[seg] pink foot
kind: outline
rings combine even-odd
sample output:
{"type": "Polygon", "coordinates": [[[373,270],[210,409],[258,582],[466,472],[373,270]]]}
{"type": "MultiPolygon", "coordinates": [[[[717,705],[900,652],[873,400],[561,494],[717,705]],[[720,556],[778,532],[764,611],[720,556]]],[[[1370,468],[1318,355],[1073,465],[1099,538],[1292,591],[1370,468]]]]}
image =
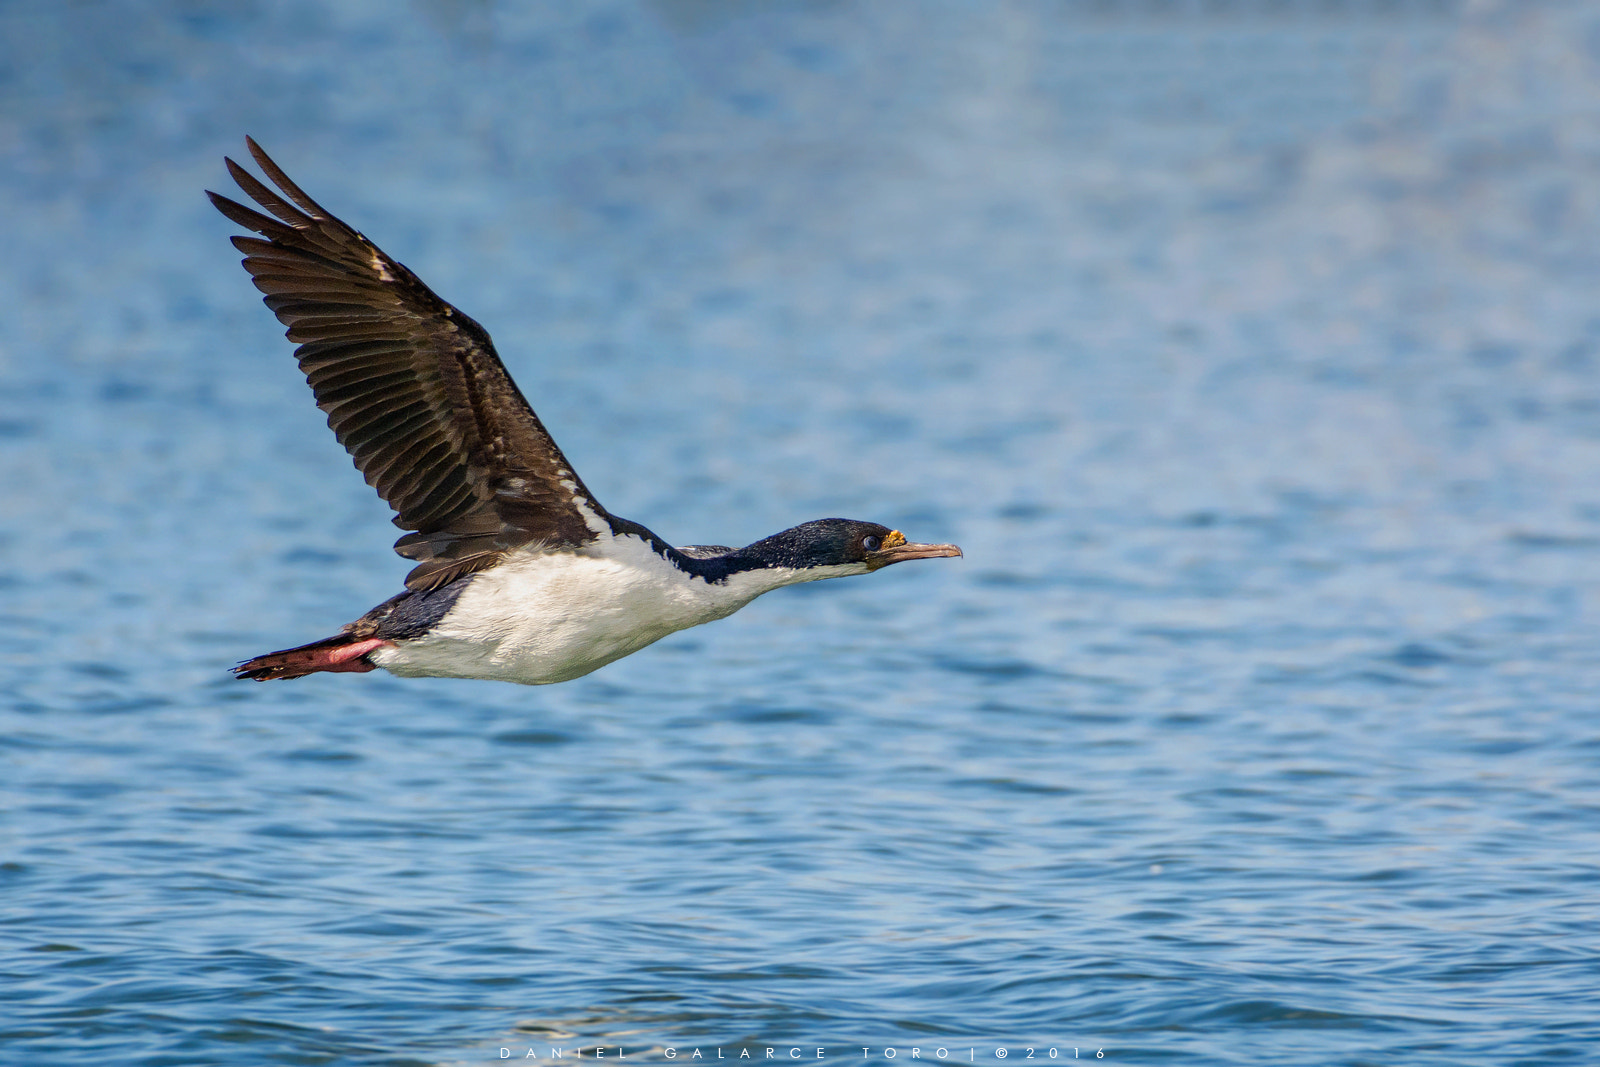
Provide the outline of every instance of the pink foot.
{"type": "Polygon", "coordinates": [[[310,669],[331,672],[368,672],[376,669],[376,665],[360,658],[373,651],[390,643],[382,638],[370,638],[320,651],[310,665],[310,669]]]}

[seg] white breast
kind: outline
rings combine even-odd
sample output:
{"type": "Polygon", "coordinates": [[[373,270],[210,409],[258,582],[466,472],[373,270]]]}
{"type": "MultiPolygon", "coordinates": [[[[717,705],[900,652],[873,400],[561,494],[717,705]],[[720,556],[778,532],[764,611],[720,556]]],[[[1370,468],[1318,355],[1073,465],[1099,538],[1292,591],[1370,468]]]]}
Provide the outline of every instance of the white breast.
{"type": "Polygon", "coordinates": [[[644,539],[628,535],[603,539],[582,552],[519,550],[500,564],[473,577],[450,611],[425,636],[373,651],[371,661],[397,675],[484,678],[531,684],[549,684],[579,677],[679,630],[728,616],[764,592],[784,585],[834,575],[788,569],[763,569],[737,573],[721,584],[690,577],[657,554],[644,539]]]}

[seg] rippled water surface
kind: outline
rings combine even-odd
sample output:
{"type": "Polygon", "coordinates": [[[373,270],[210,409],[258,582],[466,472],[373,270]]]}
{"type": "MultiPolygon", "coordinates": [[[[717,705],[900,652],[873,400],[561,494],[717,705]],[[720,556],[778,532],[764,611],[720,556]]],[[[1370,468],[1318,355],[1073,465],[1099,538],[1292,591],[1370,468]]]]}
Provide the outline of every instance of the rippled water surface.
{"type": "Polygon", "coordinates": [[[1086,1059],[1145,1064],[1578,1063],[1598,1047],[1600,979],[1600,662],[1600,22],[1585,5],[1449,3],[962,5],[636,3],[267,5],[226,13],[174,0],[83,8],[24,2],[0,7],[0,284],[0,993],[0,1062],[11,1064],[455,1064],[588,1058],[848,1061],[1086,1059]],[[742,543],[824,514],[875,519],[968,555],[784,591],[570,684],[547,687],[333,675],[262,686],[225,673],[245,656],[324,635],[401,587],[388,516],[333,440],[202,194],[249,131],[308,189],[489,328],[523,389],[604,504],[679,543],[742,543]]]}

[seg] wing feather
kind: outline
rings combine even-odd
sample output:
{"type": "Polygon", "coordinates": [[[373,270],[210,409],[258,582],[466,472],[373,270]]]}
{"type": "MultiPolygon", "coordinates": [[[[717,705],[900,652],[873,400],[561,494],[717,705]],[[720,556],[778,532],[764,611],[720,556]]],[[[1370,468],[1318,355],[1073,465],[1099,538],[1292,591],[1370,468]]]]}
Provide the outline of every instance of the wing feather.
{"type": "Polygon", "coordinates": [[[483,327],[434,294],[418,277],[309,197],[249,138],[246,145],[270,186],[228,158],[229,175],[261,211],[214,193],[207,193],[222,215],[257,235],[231,238],[264,301],[284,326],[319,406],[365,478],[396,511],[395,524],[411,532],[396,542],[396,552],[418,563],[406,580],[411,589],[430,589],[488,565],[513,548],[535,542],[558,546],[579,546],[597,538],[588,519],[610,517],[588,492],[508,375],[483,327]]]}

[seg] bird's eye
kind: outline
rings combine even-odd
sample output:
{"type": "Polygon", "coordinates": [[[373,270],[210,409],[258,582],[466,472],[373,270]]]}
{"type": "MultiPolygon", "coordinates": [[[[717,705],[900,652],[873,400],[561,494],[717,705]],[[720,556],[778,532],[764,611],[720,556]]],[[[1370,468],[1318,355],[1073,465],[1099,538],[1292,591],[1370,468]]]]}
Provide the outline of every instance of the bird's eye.
{"type": "Polygon", "coordinates": [[[881,538],[875,535],[868,535],[863,538],[861,543],[863,548],[869,552],[877,551],[881,545],[881,538]]]}

